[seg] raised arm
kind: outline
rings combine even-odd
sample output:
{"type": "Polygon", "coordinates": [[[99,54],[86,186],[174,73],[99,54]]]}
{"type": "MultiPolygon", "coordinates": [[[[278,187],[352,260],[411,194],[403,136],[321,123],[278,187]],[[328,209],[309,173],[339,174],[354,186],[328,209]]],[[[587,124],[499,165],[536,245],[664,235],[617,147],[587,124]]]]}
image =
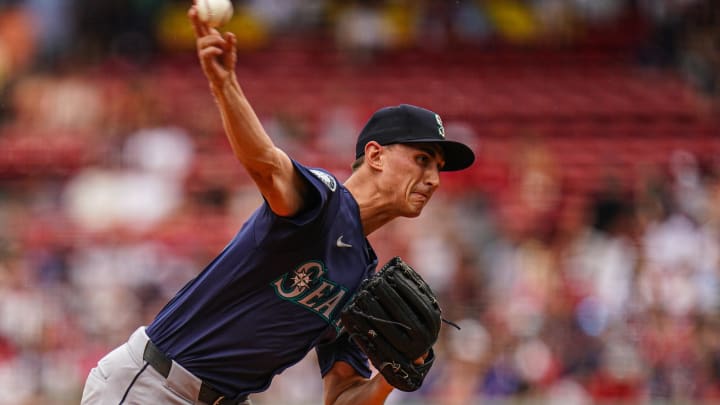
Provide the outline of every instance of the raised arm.
{"type": "Polygon", "coordinates": [[[295,169],[290,159],[285,152],[276,147],[265,131],[239,84],[235,72],[237,57],[236,38],[233,33],[227,32],[223,34],[199,20],[196,8],[194,4],[187,13],[196,34],[197,53],[204,73],[208,80],[210,88],[220,111],[225,132],[236,157],[248,172],[272,210],[277,214],[283,216],[291,216],[301,210],[309,186],[295,169]]]}

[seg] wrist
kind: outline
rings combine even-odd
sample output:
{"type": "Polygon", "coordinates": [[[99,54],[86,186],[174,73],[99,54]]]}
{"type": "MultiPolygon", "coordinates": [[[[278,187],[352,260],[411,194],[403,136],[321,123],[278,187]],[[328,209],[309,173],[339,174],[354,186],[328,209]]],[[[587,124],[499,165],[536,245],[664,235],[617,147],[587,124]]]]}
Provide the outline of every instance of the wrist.
{"type": "Polygon", "coordinates": [[[240,92],[240,88],[234,75],[229,75],[226,79],[221,81],[220,83],[214,82],[210,82],[210,87],[212,94],[218,97],[225,98],[229,95],[234,91],[240,92]]]}
{"type": "Polygon", "coordinates": [[[374,380],[374,384],[376,385],[378,392],[385,396],[389,395],[395,388],[395,387],[388,383],[384,376],[378,372],[372,379],[374,380]]]}

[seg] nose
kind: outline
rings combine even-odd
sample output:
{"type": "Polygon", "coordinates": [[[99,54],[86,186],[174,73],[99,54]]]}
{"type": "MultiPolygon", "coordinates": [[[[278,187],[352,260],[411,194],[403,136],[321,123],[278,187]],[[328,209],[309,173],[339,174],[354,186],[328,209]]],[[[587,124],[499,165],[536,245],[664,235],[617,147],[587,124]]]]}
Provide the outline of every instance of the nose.
{"type": "Polygon", "coordinates": [[[437,188],[440,184],[440,177],[439,170],[437,167],[433,166],[427,170],[425,182],[428,186],[432,186],[433,190],[437,188]]]}

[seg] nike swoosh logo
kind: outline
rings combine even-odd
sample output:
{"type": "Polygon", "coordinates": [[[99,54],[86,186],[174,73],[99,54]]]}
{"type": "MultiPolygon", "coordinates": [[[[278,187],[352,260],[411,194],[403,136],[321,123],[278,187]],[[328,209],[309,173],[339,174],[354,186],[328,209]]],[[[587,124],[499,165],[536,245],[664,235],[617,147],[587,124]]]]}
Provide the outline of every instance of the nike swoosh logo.
{"type": "Polygon", "coordinates": [[[343,242],[342,239],[344,235],[340,235],[342,236],[339,236],[336,242],[336,246],[342,248],[349,248],[353,245],[343,242]]]}

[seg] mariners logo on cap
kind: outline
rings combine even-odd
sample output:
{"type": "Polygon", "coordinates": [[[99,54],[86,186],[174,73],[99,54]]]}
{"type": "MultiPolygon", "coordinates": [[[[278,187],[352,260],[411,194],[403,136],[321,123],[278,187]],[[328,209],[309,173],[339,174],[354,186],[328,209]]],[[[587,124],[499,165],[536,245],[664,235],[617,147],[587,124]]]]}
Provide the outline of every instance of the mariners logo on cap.
{"type": "Polygon", "coordinates": [[[441,117],[437,114],[435,114],[435,118],[438,125],[438,131],[439,135],[443,138],[445,138],[445,133],[444,128],[441,117]]]}

